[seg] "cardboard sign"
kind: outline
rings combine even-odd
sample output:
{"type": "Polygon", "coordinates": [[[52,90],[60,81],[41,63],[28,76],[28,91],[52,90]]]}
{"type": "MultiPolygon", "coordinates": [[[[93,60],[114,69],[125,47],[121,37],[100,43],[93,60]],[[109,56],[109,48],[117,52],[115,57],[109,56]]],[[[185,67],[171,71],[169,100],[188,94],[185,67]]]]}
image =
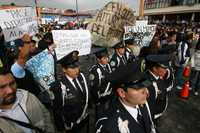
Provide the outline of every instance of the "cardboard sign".
{"type": "Polygon", "coordinates": [[[75,50],[79,51],[79,55],[86,55],[90,53],[91,47],[91,35],[89,31],[87,30],[54,30],[52,31],[54,43],[56,44],[56,50],[55,48],[57,58],[58,60],[60,59],[69,53],[75,50]]]}
{"type": "Polygon", "coordinates": [[[49,89],[50,86],[49,85],[53,82],[55,81],[54,72],[54,59],[52,55],[48,53],[48,50],[44,50],[44,51],[31,58],[31,59],[27,61],[26,66],[29,71],[33,74],[34,78],[43,88],[48,89],[49,89]]]}
{"type": "Polygon", "coordinates": [[[148,46],[151,41],[152,40],[154,35],[156,31],[156,25],[147,25],[147,22],[143,21],[137,21],[135,26],[125,26],[125,29],[124,40],[128,39],[126,38],[131,38],[131,37],[135,38],[135,40],[137,44],[140,48],[146,46],[148,46]]]}
{"type": "Polygon", "coordinates": [[[4,36],[5,36],[5,40],[8,41],[14,40],[20,38],[24,33],[28,33],[30,35],[34,35],[38,30],[38,26],[37,21],[36,12],[35,8],[31,7],[22,7],[18,8],[10,9],[0,10],[0,25],[3,30],[4,36]]]}
{"type": "Polygon", "coordinates": [[[135,21],[134,11],[132,11],[132,9],[123,4],[115,2],[110,2],[101,10],[100,10],[96,16],[95,21],[88,24],[87,30],[88,29],[89,29],[92,35],[92,43],[95,45],[107,47],[111,47],[118,42],[122,40],[124,31],[124,26],[129,25],[127,26],[131,26],[134,25],[135,21]]]}

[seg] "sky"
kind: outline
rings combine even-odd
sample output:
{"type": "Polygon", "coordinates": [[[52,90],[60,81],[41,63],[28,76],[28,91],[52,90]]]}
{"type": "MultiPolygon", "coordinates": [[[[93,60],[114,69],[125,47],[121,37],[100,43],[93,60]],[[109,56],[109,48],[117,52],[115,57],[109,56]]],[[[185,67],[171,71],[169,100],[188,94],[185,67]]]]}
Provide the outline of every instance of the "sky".
{"type": "MultiPolygon", "coordinates": [[[[49,7],[65,9],[76,9],[76,0],[36,0],[38,1],[38,5],[44,7],[49,7]]],[[[112,0],[77,0],[78,3],[78,7],[79,11],[93,10],[97,9],[101,9],[104,5],[112,0]]],[[[13,2],[18,5],[33,6],[35,5],[35,0],[0,0],[0,5],[5,4],[9,4],[13,2]]],[[[114,0],[115,1],[119,1],[128,4],[129,6],[130,7],[134,9],[137,7],[138,8],[139,3],[138,1],[140,0],[114,0]]]]}

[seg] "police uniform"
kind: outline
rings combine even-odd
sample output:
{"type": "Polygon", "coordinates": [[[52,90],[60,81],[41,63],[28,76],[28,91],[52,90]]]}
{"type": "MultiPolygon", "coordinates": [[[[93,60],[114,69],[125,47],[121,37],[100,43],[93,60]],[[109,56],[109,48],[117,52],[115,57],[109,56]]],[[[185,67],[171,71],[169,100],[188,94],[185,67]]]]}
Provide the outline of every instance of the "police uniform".
{"type": "MultiPolygon", "coordinates": [[[[114,101],[108,110],[108,111],[105,112],[105,116],[99,119],[96,124],[97,125],[96,129],[96,133],[156,133],[155,128],[153,122],[151,118],[150,111],[148,107],[148,103],[147,102],[143,105],[142,106],[138,105],[135,106],[137,107],[131,107],[126,105],[122,102],[120,98],[114,101]]],[[[131,89],[138,89],[149,86],[151,82],[150,82],[143,77],[144,73],[140,72],[140,68],[137,64],[133,63],[131,63],[126,66],[116,70],[116,71],[112,73],[112,75],[110,79],[114,87],[119,86],[126,88],[128,87],[131,89]],[[135,74],[131,73],[135,71],[135,74]]]]}
{"type": "Polygon", "coordinates": [[[0,57],[0,74],[3,70],[4,65],[2,59],[0,57]]]}
{"type": "MultiPolygon", "coordinates": [[[[105,109],[108,107],[113,94],[112,89],[110,82],[107,81],[106,78],[112,71],[110,66],[111,65],[107,64],[102,65],[104,64],[97,63],[90,68],[89,73],[90,73],[89,76],[90,84],[91,88],[91,92],[94,98],[96,106],[96,116],[99,117],[103,112],[104,114],[105,109]]],[[[99,49],[99,50],[95,52],[96,57],[99,59],[103,58],[101,57],[107,57],[108,59],[108,54],[106,49],[105,48],[99,49]]]]}
{"type": "Polygon", "coordinates": [[[124,42],[126,46],[125,51],[125,55],[126,59],[128,62],[133,61],[136,59],[136,58],[132,50],[133,49],[128,48],[127,45],[134,45],[134,38],[130,38],[125,40],[124,41],[124,42]]]}
{"type": "Polygon", "coordinates": [[[148,100],[149,105],[152,112],[152,115],[154,119],[156,119],[163,115],[163,114],[166,110],[168,105],[168,93],[173,87],[173,82],[174,76],[171,69],[169,67],[169,62],[171,57],[168,55],[148,55],[146,58],[147,62],[147,66],[149,67],[148,71],[146,73],[147,78],[153,82],[152,86],[148,88],[149,90],[150,96],[148,100]],[[155,67],[153,66],[158,66],[166,69],[167,71],[167,72],[164,78],[161,79],[159,76],[154,74],[150,69],[151,67],[155,67]]]}
{"type": "MultiPolygon", "coordinates": [[[[117,70],[115,69],[121,66],[123,66],[127,64],[127,62],[126,58],[124,54],[122,55],[117,54],[116,51],[115,51],[110,61],[111,70],[113,71],[117,70]]],[[[118,43],[112,48],[116,49],[121,48],[125,48],[123,42],[122,41],[118,43]]]]}
{"type": "MultiPolygon", "coordinates": [[[[80,73],[77,78],[73,79],[74,80],[71,79],[66,75],[62,77],[59,81],[53,84],[52,85],[50,90],[53,91],[54,95],[54,102],[53,107],[56,127],[60,130],[69,130],[74,133],[80,132],[88,132],[86,128],[88,128],[88,120],[89,122],[88,113],[88,101],[89,97],[88,92],[88,86],[86,80],[86,79],[83,73],[80,73]]],[[[78,57],[78,51],[74,51],[69,54],[58,61],[63,67],[72,67],[70,68],[78,67],[78,63],[77,65],[78,60],[77,55],[78,57]]]]}

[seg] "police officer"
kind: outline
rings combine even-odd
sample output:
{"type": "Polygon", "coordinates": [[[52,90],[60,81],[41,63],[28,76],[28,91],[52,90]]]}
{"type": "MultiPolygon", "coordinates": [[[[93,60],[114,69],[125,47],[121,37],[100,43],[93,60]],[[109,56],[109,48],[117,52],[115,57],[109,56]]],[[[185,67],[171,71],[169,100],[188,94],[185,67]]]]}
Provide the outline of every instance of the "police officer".
{"type": "Polygon", "coordinates": [[[97,60],[97,64],[93,65],[89,71],[90,72],[89,77],[91,89],[91,92],[94,97],[95,102],[96,106],[96,117],[99,118],[99,115],[100,117],[103,112],[104,114],[105,109],[108,108],[110,101],[112,98],[112,88],[110,82],[107,81],[106,78],[112,71],[110,66],[109,64],[109,60],[108,53],[106,48],[96,48],[96,51],[93,50],[94,54],[95,53],[97,60]]]}
{"type": "Polygon", "coordinates": [[[78,51],[73,51],[58,61],[61,64],[64,75],[59,82],[52,84],[50,90],[52,90],[55,98],[53,102],[53,106],[55,121],[56,126],[58,130],[63,131],[63,130],[74,133],[87,133],[88,131],[88,120],[89,122],[88,113],[88,86],[84,74],[80,72],[80,70],[78,62],[78,51]]]}
{"type": "Polygon", "coordinates": [[[121,41],[119,42],[112,47],[116,50],[115,51],[110,61],[110,64],[112,71],[116,71],[114,70],[119,67],[127,64],[127,61],[125,55],[125,47],[123,41],[121,41]]]}
{"type": "Polygon", "coordinates": [[[133,49],[137,47],[136,46],[135,41],[133,37],[130,38],[126,39],[125,38],[124,42],[126,46],[125,51],[125,55],[126,59],[128,62],[133,61],[137,58],[136,57],[134,54],[137,54],[133,52],[133,49]]]}
{"type": "Polygon", "coordinates": [[[170,68],[170,62],[169,64],[171,58],[170,56],[165,54],[161,55],[155,54],[157,55],[149,55],[146,57],[147,63],[146,61],[147,70],[146,74],[148,79],[152,81],[153,83],[153,85],[147,89],[149,89],[150,96],[148,100],[150,108],[152,112],[153,117],[155,120],[162,116],[166,109],[167,109],[168,101],[168,93],[173,87],[173,82],[174,76],[170,68]]]}
{"type": "Polygon", "coordinates": [[[96,133],[154,133],[156,132],[151,117],[147,102],[146,101],[148,94],[148,92],[147,87],[152,83],[150,82],[144,78],[144,74],[140,70],[139,64],[135,62],[128,64],[120,69],[118,69],[114,72],[112,74],[111,79],[110,77],[111,82],[114,86],[113,88],[116,92],[118,97],[114,103],[113,101],[112,107],[110,107],[108,111],[105,112],[105,117],[103,117],[97,121],[96,133]]]}

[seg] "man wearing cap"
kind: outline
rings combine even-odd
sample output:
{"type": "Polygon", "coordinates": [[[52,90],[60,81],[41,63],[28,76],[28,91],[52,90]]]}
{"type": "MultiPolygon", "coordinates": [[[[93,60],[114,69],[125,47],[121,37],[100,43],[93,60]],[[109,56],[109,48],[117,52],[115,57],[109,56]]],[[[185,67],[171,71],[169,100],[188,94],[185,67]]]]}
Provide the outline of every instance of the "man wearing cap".
{"type": "Polygon", "coordinates": [[[88,86],[84,74],[80,72],[80,70],[78,62],[78,51],[73,51],[58,61],[61,64],[64,75],[63,76],[58,82],[53,84],[50,89],[54,94],[53,108],[55,121],[56,126],[59,131],[66,131],[74,133],[87,133],[88,131],[88,120],[89,122],[88,113],[88,98],[89,100],[88,91],[88,86]]]}
{"type": "Polygon", "coordinates": [[[103,117],[97,121],[96,133],[154,133],[156,132],[151,117],[147,102],[148,92],[147,87],[152,83],[150,82],[144,78],[144,74],[140,70],[139,63],[133,62],[128,64],[126,66],[116,70],[111,76],[112,78],[110,79],[112,84],[114,85],[113,89],[115,89],[118,98],[116,100],[109,109],[109,110],[105,112],[105,117],[103,117]]]}
{"type": "Polygon", "coordinates": [[[111,70],[114,71],[115,71],[115,69],[119,67],[127,64],[127,61],[125,57],[125,47],[123,41],[118,42],[116,45],[113,46],[113,47],[115,50],[113,55],[110,61],[111,70]]]}
{"type": "Polygon", "coordinates": [[[106,77],[112,72],[111,68],[109,64],[109,60],[108,53],[106,49],[107,48],[99,48],[98,50],[94,52],[96,56],[97,60],[97,64],[93,65],[89,71],[90,72],[89,77],[91,89],[91,93],[94,98],[96,106],[96,117],[99,118],[99,117],[103,112],[104,114],[105,109],[109,106],[110,101],[112,98],[112,88],[110,82],[106,81],[106,77]]]}
{"type": "Polygon", "coordinates": [[[152,112],[153,118],[154,119],[156,120],[157,119],[161,116],[162,116],[166,109],[167,109],[168,101],[168,97],[167,95],[169,91],[173,88],[173,82],[174,76],[170,68],[170,63],[169,63],[171,58],[170,56],[165,54],[161,55],[155,54],[157,55],[149,55],[146,57],[147,63],[146,61],[147,70],[146,74],[147,78],[153,82],[152,86],[150,87],[149,88],[149,92],[150,96],[148,99],[149,105],[152,112]]]}
{"type": "Polygon", "coordinates": [[[135,44],[134,40],[135,42],[134,38],[129,38],[125,40],[124,41],[124,42],[126,46],[125,51],[125,55],[126,59],[128,62],[133,61],[136,59],[136,58],[133,52],[133,49],[136,48],[135,44]]]}
{"type": "Polygon", "coordinates": [[[18,89],[15,80],[10,71],[3,69],[0,73],[0,128],[3,133],[55,133],[54,126],[51,120],[51,119],[50,115],[48,111],[40,102],[35,96],[28,92],[24,90],[18,89]]]}

